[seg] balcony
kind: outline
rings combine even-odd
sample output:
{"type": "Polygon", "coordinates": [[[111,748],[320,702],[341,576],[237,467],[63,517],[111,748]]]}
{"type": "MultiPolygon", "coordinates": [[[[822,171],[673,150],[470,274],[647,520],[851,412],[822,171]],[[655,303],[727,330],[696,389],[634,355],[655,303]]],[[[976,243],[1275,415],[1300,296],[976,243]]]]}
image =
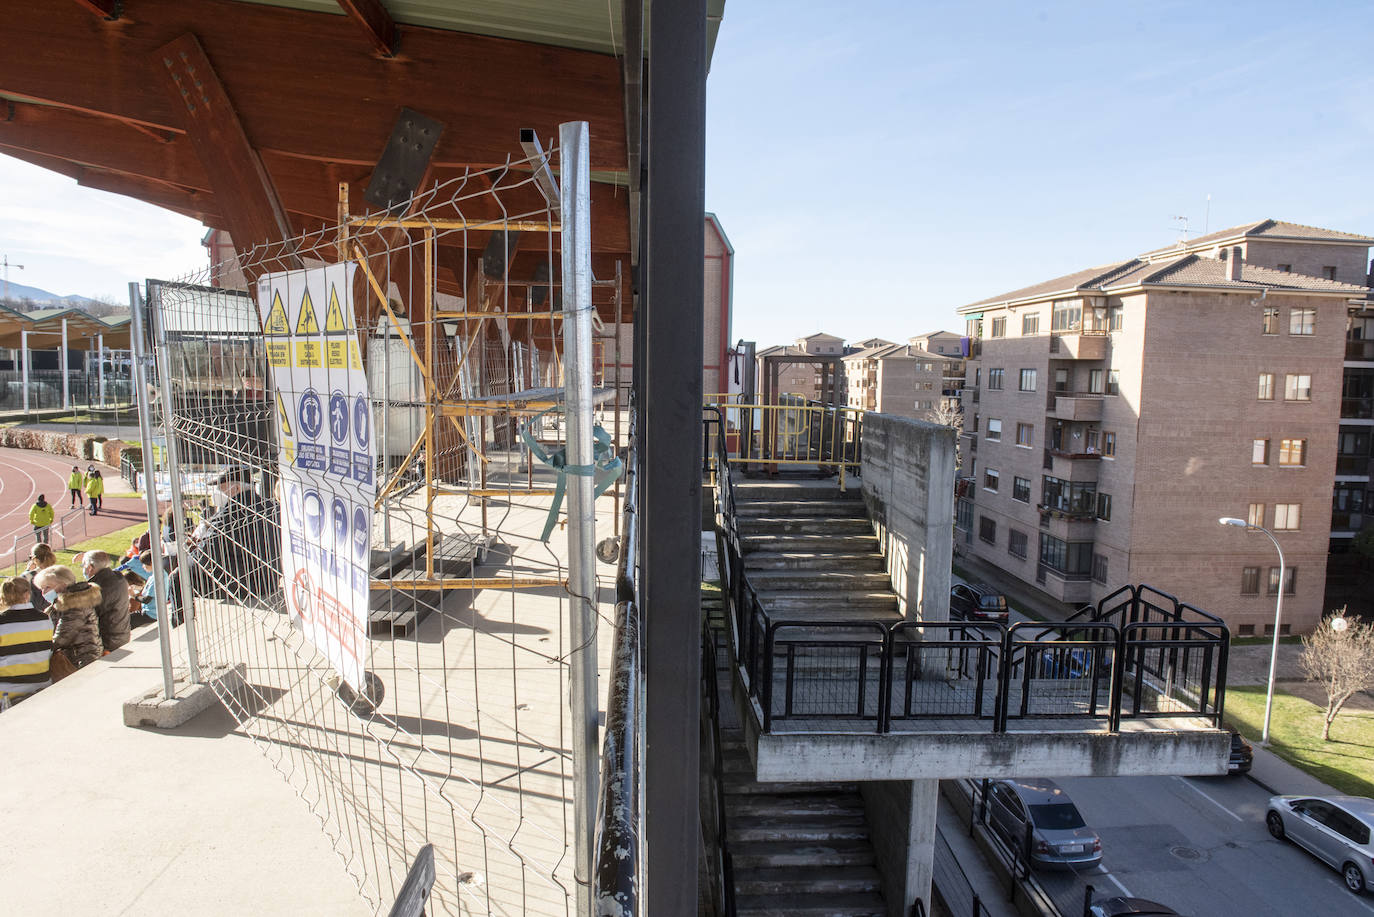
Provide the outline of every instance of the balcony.
{"type": "Polygon", "coordinates": [[[1097,453],[1078,453],[1046,448],[1044,452],[1043,468],[1054,477],[1073,482],[1096,482],[1098,479],[1101,455],[1097,453]]]}
{"type": "Polygon", "coordinates": [[[1107,357],[1109,338],[1106,330],[1085,330],[1051,334],[1049,341],[1049,351],[1052,357],[1058,359],[1093,360],[1101,360],[1107,357]]]}
{"type": "Polygon", "coordinates": [[[1345,360],[1350,361],[1367,361],[1374,362],[1374,340],[1347,340],[1346,345],[1345,360]]]}
{"type": "Polygon", "coordinates": [[[1347,397],[1341,399],[1341,419],[1374,419],[1374,397],[1347,397]]]}
{"type": "Polygon", "coordinates": [[[1336,475],[1341,476],[1350,476],[1369,477],[1371,472],[1371,457],[1367,455],[1347,455],[1341,454],[1337,456],[1336,475]]]}
{"type": "Polygon", "coordinates": [[[1101,422],[1103,414],[1104,395],[1087,393],[1053,393],[1048,406],[1048,414],[1058,420],[1081,422],[1101,422]]]}
{"type": "Polygon", "coordinates": [[[1366,521],[1363,517],[1367,513],[1337,510],[1332,513],[1331,530],[1333,534],[1341,532],[1358,533],[1365,527],[1366,521]]]}
{"type": "Polygon", "coordinates": [[[1093,511],[1064,510],[1045,504],[1038,504],[1036,508],[1040,514],[1040,528],[1049,534],[1062,540],[1075,542],[1090,541],[1095,538],[1095,527],[1096,519],[1093,511]]]}

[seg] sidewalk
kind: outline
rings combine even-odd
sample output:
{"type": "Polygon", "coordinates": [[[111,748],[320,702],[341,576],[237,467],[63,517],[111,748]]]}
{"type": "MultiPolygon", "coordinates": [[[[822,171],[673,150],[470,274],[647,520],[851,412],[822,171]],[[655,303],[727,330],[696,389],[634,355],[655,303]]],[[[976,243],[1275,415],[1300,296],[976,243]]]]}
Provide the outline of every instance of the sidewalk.
{"type": "Polygon", "coordinates": [[[1344,795],[1341,791],[1336,790],[1257,744],[1253,745],[1253,766],[1247,777],[1273,795],[1304,795],[1323,796],[1344,795]]]}
{"type": "MultiPolygon", "coordinates": [[[[989,917],[1019,917],[1019,911],[1008,901],[1004,881],[992,869],[968,832],[968,826],[941,793],[937,817],[937,835],[945,841],[957,862],[958,872],[966,881],[968,888],[978,896],[984,912],[989,917]]],[[[970,910],[962,912],[971,914],[971,901],[959,893],[959,889],[942,889],[951,907],[967,906],[970,910]]],[[[947,880],[957,886],[961,884],[957,878],[951,877],[947,880]]],[[[945,878],[936,867],[937,880],[945,878]]],[[[963,913],[956,912],[957,917],[963,917],[963,913]]]]}
{"type": "Polygon", "coordinates": [[[971,583],[985,583],[994,587],[1006,597],[1013,608],[1032,618],[1047,621],[1063,621],[1076,612],[1077,606],[1059,602],[985,560],[966,553],[955,557],[954,564],[967,574],[964,579],[971,583]]]}

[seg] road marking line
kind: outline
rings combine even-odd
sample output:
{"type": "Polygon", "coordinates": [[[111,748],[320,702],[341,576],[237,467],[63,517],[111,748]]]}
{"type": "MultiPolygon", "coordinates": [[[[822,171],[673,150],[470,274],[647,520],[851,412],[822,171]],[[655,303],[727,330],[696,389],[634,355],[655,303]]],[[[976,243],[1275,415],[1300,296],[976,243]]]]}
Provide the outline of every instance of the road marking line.
{"type": "Polygon", "coordinates": [[[1175,777],[1174,779],[1178,780],[1189,787],[1232,817],[1238,821],[1244,822],[1246,820],[1222,804],[1209,794],[1199,788],[1184,777],[1175,777]]]}
{"type": "Polygon", "coordinates": [[[1108,871],[1099,865],[1099,869],[1102,869],[1102,874],[1110,881],[1128,898],[1135,897],[1131,891],[1127,888],[1108,871]]]}

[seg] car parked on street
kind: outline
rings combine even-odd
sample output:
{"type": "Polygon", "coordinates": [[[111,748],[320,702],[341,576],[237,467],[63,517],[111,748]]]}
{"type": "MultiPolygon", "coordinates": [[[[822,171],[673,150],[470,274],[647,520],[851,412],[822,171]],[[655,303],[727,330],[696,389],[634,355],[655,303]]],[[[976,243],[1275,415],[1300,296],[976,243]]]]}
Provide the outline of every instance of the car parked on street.
{"type": "Polygon", "coordinates": [[[1006,597],[989,585],[960,583],[953,586],[950,593],[950,620],[955,621],[982,622],[1006,624],[1009,619],[1009,608],[1006,597]]]}
{"type": "Polygon", "coordinates": [[[1141,898],[1117,896],[1094,903],[1088,910],[1089,917],[1181,917],[1177,911],[1160,903],[1141,898]]]}
{"type": "Polygon", "coordinates": [[[1102,861],[1102,843],[1097,833],[1088,827],[1067,793],[1052,780],[1041,778],[996,781],[988,790],[988,823],[1011,847],[1027,857],[1034,868],[1093,867],[1102,861]]]}
{"type": "Polygon", "coordinates": [[[1228,775],[1242,775],[1247,773],[1251,770],[1253,763],[1253,746],[1243,738],[1236,729],[1230,728],[1231,744],[1227,770],[1228,775]]]}
{"type": "Polygon", "coordinates": [[[1374,831],[1374,799],[1351,796],[1314,797],[1302,796],[1273,796],[1269,801],[1266,814],[1266,827],[1275,840],[1289,839],[1340,872],[1347,888],[1357,894],[1363,893],[1374,879],[1374,847],[1371,843],[1371,835],[1374,831]]]}

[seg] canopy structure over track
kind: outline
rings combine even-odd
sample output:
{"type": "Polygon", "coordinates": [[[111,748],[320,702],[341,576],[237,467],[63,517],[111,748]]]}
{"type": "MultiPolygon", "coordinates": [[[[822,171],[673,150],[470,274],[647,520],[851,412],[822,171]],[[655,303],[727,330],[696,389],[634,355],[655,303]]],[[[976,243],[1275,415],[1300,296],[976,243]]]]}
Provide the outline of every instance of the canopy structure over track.
{"type": "Polygon", "coordinates": [[[19,349],[24,345],[24,331],[28,332],[28,345],[30,349],[57,349],[60,345],[65,320],[68,348],[73,350],[88,351],[98,349],[102,340],[105,349],[129,349],[129,321],[128,317],[104,319],[76,309],[60,308],[41,310],[25,313],[0,306],[0,348],[19,349]]]}

